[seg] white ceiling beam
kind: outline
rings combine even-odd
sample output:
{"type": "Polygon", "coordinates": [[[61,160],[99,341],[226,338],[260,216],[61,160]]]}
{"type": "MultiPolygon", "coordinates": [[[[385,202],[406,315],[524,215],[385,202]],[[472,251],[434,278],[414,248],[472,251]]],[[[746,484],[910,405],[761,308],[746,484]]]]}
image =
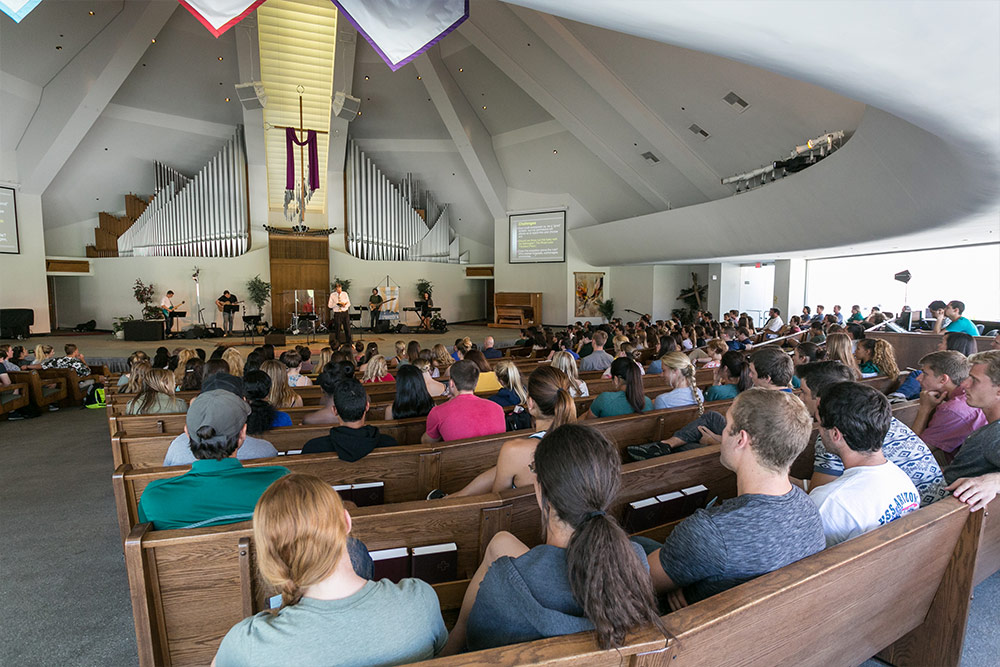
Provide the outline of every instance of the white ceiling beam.
{"type": "Polygon", "coordinates": [[[171,2],[126,2],[120,13],[43,88],[40,104],[17,149],[17,162],[23,190],[26,194],[42,194],[81,142],[178,5],[171,2]]]}
{"type": "Polygon", "coordinates": [[[721,177],[640,99],[557,18],[551,15],[511,5],[510,9],[603,99],[617,110],[624,120],[655,150],[659,152],[661,159],[669,159],[706,197],[713,199],[731,195],[730,189],[721,184],[721,177]]]}
{"type": "MultiPolygon", "coordinates": [[[[654,209],[661,210],[671,207],[669,199],[648,183],[645,178],[623,159],[611,146],[608,139],[593,124],[583,121],[579,113],[583,109],[568,99],[557,98],[552,86],[541,81],[538,69],[528,59],[538,59],[538,49],[526,49],[519,38],[516,43],[509,38],[527,29],[508,7],[499,3],[476,4],[477,11],[457,30],[465,37],[510,79],[559,122],[654,209]],[[506,41],[496,42],[489,34],[504,35],[506,41]],[[479,27],[478,23],[491,28],[489,33],[479,27]]],[[[572,79],[578,78],[565,62],[547,62],[549,71],[554,67],[560,70],[546,77],[546,81],[560,81],[562,86],[572,85],[572,79]]]]}
{"type": "Polygon", "coordinates": [[[439,48],[436,46],[414,61],[418,73],[439,114],[482,197],[494,218],[503,218],[507,211],[507,184],[492,144],[492,138],[442,61],[439,48]]]}

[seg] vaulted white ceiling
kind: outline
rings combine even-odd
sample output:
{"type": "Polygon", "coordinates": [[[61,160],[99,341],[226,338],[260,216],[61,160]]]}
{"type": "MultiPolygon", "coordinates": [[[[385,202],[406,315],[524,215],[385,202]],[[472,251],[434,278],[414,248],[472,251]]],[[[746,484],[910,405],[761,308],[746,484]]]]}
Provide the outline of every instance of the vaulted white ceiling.
{"type": "MultiPolygon", "coordinates": [[[[997,170],[1000,142],[1000,12],[996,4],[975,2],[847,4],[625,1],[613,11],[597,0],[475,1],[469,20],[418,61],[392,73],[363,39],[357,40],[351,92],[362,100],[362,113],[348,129],[384,172],[397,179],[408,172],[440,202],[452,204],[451,222],[461,235],[491,246],[495,221],[506,210],[506,188],[578,201],[595,225],[571,233],[591,264],[805,256],[994,241],[1000,236],[997,170]],[[785,157],[794,145],[831,130],[845,130],[850,138],[842,149],[814,167],[737,198],[721,178],[785,157]],[[740,114],[722,99],[733,91],[750,105],[740,114]],[[687,129],[694,123],[711,133],[706,141],[687,129]],[[660,160],[654,164],[641,156],[648,151],[660,160]]],[[[135,24],[159,27],[134,56],[134,66],[43,190],[45,227],[59,227],[95,217],[98,210],[115,210],[126,192],[150,193],[154,159],[191,172],[200,167],[245,116],[231,89],[238,80],[236,29],[216,40],[183,9],[159,18],[149,9],[135,24]]],[[[5,161],[0,180],[29,178],[6,167],[51,91],[72,68],[95,62],[125,16],[137,13],[135,2],[46,0],[19,25],[0,15],[0,149],[5,161]]],[[[331,155],[330,170],[340,170],[343,160],[331,155]]]]}

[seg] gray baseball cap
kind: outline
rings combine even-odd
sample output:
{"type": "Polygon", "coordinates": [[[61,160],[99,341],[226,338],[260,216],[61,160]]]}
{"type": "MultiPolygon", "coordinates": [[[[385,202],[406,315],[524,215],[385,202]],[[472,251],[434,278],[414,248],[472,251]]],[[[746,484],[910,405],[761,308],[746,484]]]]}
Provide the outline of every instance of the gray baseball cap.
{"type": "Polygon", "coordinates": [[[201,440],[197,434],[198,430],[204,426],[210,426],[214,429],[216,437],[230,438],[237,435],[246,423],[247,418],[251,411],[250,407],[244,399],[229,391],[221,389],[217,389],[202,393],[192,401],[186,414],[186,424],[189,438],[192,442],[200,444],[201,440]]]}

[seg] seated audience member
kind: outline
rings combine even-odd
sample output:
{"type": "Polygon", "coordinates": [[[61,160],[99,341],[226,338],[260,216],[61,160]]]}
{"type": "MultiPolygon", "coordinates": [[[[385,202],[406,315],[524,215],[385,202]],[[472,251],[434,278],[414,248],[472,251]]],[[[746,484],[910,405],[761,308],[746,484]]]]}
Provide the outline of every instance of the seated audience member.
{"type": "Polygon", "coordinates": [[[363,341],[354,341],[353,350],[351,358],[357,366],[361,366],[359,365],[366,361],[365,348],[363,341]]]}
{"type": "Polygon", "coordinates": [[[838,324],[844,325],[844,317],[841,311],[842,309],[840,305],[834,305],[833,310],[833,314],[838,324]]]}
{"type": "MultiPolygon", "coordinates": [[[[35,348],[32,362],[22,367],[23,370],[41,370],[43,362],[53,356],[54,352],[53,346],[48,344],[38,344],[35,348]]],[[[142,356],[146,356],[144,352],[142,356]]]]}
{"type": "Polygon", "coordinates": [[[286,382],[290,387],[311,386],[313,381],[301,372],[302,359],[299,353],[294,350],[287,350],[280,355],[279,360],[287,369],[287,377],[286,382]]]}
{"type": "Polygon", "coordinates": [[[122,387],[121,392],[127,394],[139,394],[143,389],[145,385],[145,379],[152,367],[148,361],[139,361],[132,365],[126,384],[122,387]]]}
{"type": "MultiPolygon", "coordinates": [[[[334,351],[329,346],[321,348],[319,355],[316,358],[313,368],[317,374],[322,373],[326,366],[330,361],[334,351]]],[[[368,349],[375,345],[375,350],[374,354],[378,353],[376,343],[369,343],[368,349]]]]}
{"type": "Polygon", "coordinates": [[[127,361],[128,365],[128,371],[120,375],[116,386],[120,388],[128,385],[134,367],[139,363],[149,364],[150,360],[147,354],[141,351],[137,351],[130,355],[127,361]]]}
{"type": "Polygon", "coordinates": [[[176,361],[176,365],[172,365],[170,369],[174,372],[174,382],[176,387],[182,384],[187,364],[189,360],[198,358],[197,352],[193,349],[181,349],[177,354],[176,361]]]}
{"type": "Polygon", "coordinates": [[[816,503],[823,521],[827,547],[835,545],[886,524],[918,508],[921,502],[916,487],[906,473],[885,457],[881,449],[892,419],[890,404],[885,396],[871,387],[852,382],[841,382],[828,387],[822,393],[818,406],[819,427],[825,450],[840,459],[844,471],[837,479],[811,490],[810,498],[816,503]]]}
{"type": "Polygon", "coordinates": [[[436,372],[430,360],[423,358],[419,358],[413,362],[413,365],[421,371],[425,387],[432,398],[447,394],[448,390],[447,386],[443,383],[436,380],[432,377],[432,371],[436,372]]]}
{"type": "Polygon", "coordinates": [[[203,370],[206,363],[196,357],[188,360],[185,364],[184,373],[181,382],[177,390],[180,391],[200,391],[203,378],[203,370]]]}
{"type": "Polygon", "coordinates": [[[613,390],[600,393],[593,401],[588,410],[582,418],[619,416],[648,411],[653,409],[652,401],[645,396],[642,377],[635,363],[628,359],[621,358],[614,360],[611,366],[611,374],[613,390]]]}
{"type": "Polygon", "coordinates": [[[288,380],[288,368],[283,362],[272,360],[265,360],[261,365],[260,370],[266,373],[270,376],[272,384],[271,390],[267,398],[268,402],[277,409],[281,410],[293,407],[302,407],[303,399],[290,386],[288,380]]]}
{"type": "Polygon", "coordinates": [[[721,364],[721,358],[729,349],[726,343],[720,339],[711,339],[707,344],[704,357],[697,359],[699,363],[704,362],[702,368],[710,369],[719,368],[721,364]]]}
{"type": "Polygon", "coordinates": [[[934,334],[942,333],[943,320],[947,318],[951,321],[943,330],[951,332],[962,332],[974,337],[979,335],[979,331],[970,319],[964,316],[965,304],[957,300],[951,300],[943,309],[935,311],[935,323],[933,331],[934,334]]]}
{"type": "MultiPolygon", "coordinates": [[[[925,443],[911,429],[896,418],[891,416],[889,427],[881,446],[882,454],[908,475],[920,495],[922,505],[928,505],[946,496],[941,468],[925,443]]],[[[802,399],[809,409],[815,421],[819,423],[818,410],[821,394],[834,384],[853,381],[853,372],[840,362],[824,361],[802,365],[797,369],[802,379],[802,399]]],[[[843,462],[835,455],[826,451],[821,432],[814,445],[814,470],[806,488],[811,491],[817,487],[832,482],[844,473],[843,462]]]]}
{"type": "Polygon", "coordinates": [[[847,321],[850,322],[860,322],[864,320],[864,317],[862,313],[859,305],[852,305],[851,310],[851,314],[847,321]]]}
{"type": "Polygon", "coordinates": [[[523,386],[520,371],[514,362],[510,360],[503,360],[496,363],[496,376],[502,387],[500,391],[488,398],[502,407],[525,405],[527,395],[523,386]]]}
{"type": "Polygon", "coordinates": [[[971,336],[962,332],[945,332],[937,348],[938,351],[951,350],[957,351],[968,357],[977,353],[978,347],[975,339],[971,336]]]}
{"type": "Polygon", "coordinates": [[[213,390],[199,396],[187,412],[185,432],[190,437],[190,449],[195,459],[189,472],[181,476],[151,481],[144,489],[138,505],[139,523],[152,522],[154,529],[188,528],[233,523],[249,519],[260,494],[274,481],[289,471],[277,466],[243,468],[235,456],[246,436],[246,420],[251,410],[246,401],[229,391],[213,390]]]}
{"type": "Polygon", "coordinates": [[[941,450],[946,461],[951,461],[964,440],[972,432],[986,425],[988,421],[981,410],[968,405],[963,384],[969,373],[970,363],[959,351],[935,351],[920,359],[921,371],[918,380],[921,386],[919,410],[911,428],[932,448],[941,450]]]}
{"type": "Polygon", "coordinates": [[[819,321],[815,321],[810,324],[809,335],[809,342],[818,345],[825,343],[827,338],[823,328],[823,323],[819,321]]]}
{"type": "Polygon", "coordinates": [[[582,330],[577,338],[576,347],[577,356],[582,359],[588,356],[594,352],[595,348],[593,340],[593,335],[588,328],[582,330]]]}
{"type": "Polygon", "coordinates": [[[791,357],[780,348],[772,344],[755,350],[749,355],[750,367],[750,376],[754,386],[759,388],[789,392],[792,391],[790,386],[794,372],[794,367],[791,357]]]}
{"type": "Polygon", "coordinates": [[[858,362],[860,371],[863,376],[881,375],[894,379],[900,374],[896,363],[894,351],[890,343],[882,339],[866,338],[859,341],[854,355],[858,362]]]}
{"type": "Polygon", "coordinates": [[[722,356],[720,368],[715,369],[712,386],[708,390],[705,396],[705,401],[716,401],[733,399],[741,392],[754,385],[750,376],[750,367],[743,352],[737,351],[729,351],[722,356]]]}
{"type": "MultiPolygon", "coordinates": [[[[202,368],[201,391],[205,391],[206,384],[210,377],[217,374],[231,375],[228,362],[223,359],[211,359],[204,363],[202,368]]],[[[242,372],[241,374],[236,377],[242,377],[242,372]]]]}
{"type": "Polygon", "coordinates": [[[800,322],[804,324],[808,324],[812,319],[811,310],[809,306],[803,306],[801,315],[799,316],[800,322]]]}
{"type": "Polygon", "coordinates": [[[227,347],[222,354],[222,360],[226,362],[229,368],[228,372],[236,376],[242,377],[244,373],[244,357],[236,347],[227,347]]]}
{"type": "Polygon", "coordinates": [[[275,354],[275,348],[273,344],[266,343],[260,347],[261,353],[262,353],[263,361],[274,360],[276,359],[275,354]]]}
{"type": "Polygon", "coordinates": [[[248,665],[317,664],[332,662],[347,665],[393,665],[432,659],[444,647],[447,636],[438,598],[431,586],[418,579],[406,578],[395,584],[387,578],[371,582],[371,561],[362,543],[349,537],[352,521],[338,494],[327,483],[314,476],[298,473],[278,479],[262,494],[253,513],[253,532],[260,578],[281,595],[281,606],[275,610],[262,611],[239,622],[226,634],[211,665],[215,667],[243,667],[248,665]]]}
{"type": "Polygon", "coordinates": [[[537,476],[536,495],[542,518],[545,543],[530,549],[507,531],[496,534],[489,543],[482,562],[466,590],[459,617],[443,653],[489,648],[595,629],[599,648],[623,646],[627,633],[649,624],[664,632],[640,546],[631,542],[610,512],[620,492],[620,461],[617,448],[595,429],[569,424],[552,431],[538,443],[533,458],[537,476]]]}
{"type": "Polygon", "coordinates": [[[482,351],[486,359],[498,359],[503,357],[503,353],[494,347],[495,341],[492,336],[487,336],[484,341],[484,348],[482,351]]]}
{"type": "Polygon", "coordinates": [[[422,438],[423,443],[447,441],[498,434],[506,432],[506,423],[503,408],[493,402],[474,395],[479,376],[479,367],[470,360],[463,360],[451,365],[448,388],[453,397],[445,403],[435,406],[428,415],[426,431],[422,438]]]}
{"type": "Polygon", "coordinates": [[[450,355],[445,345],[438,343],[432,349],[434,356],[434,362],[433,360],[434,370],[431,377],[440,377],[448,374],[451,366],[455,361],[450,355]]]}
{"type": "Polygon", "coordinates": [[[764,329],[768,338],[775,338],[784,325],[779,308],[771,308],[769,311],[769,318],[765,324],[764,329]]]}
{"type": "Polygon", "coordinates": [[[990,347],[991,350],[1000,350],[1000,333],[997,333],[991,342],[990,347]]]}
{"type": "Polygon", "coordinates": [[[738,497],[724,501],[708,509],[700,509],[677,525],[660,548],[647,552],[653,584],[658,593],[669,593],[671,609],[676,609],[701,600],[818,552],[825,547],[823,524],[816,506],[802,490],[789,481],[788,472],[791,465],[808,444],[813,424],[805,405],[795,396],[789,393],[752,388],[738,395],[728,413],[722,439],[720,460],[723,466],[736,473],[738,497]]]}
{"type": "Polygon", "coordinates": [[[287,412],[276,410],[267,400],[271,387],[271,380],[267,373],[260,371],[251,371],[244,379],[244,386],[247,400],[251,408],[251,412],[247,419],[247,434],[255,436],[266,432],[274,428],[292,426],[292,419],[287,412]]]}
{"type": "Polygon", "coordinates": [[[421,417],[426,417],[435,404],[433,398],[428,391],[424,379],[424,373],[414,362],[397,368],[396,389],[393,402],[391,406],[386,407],[384,416],[385,420],[421,417]]]}
{"type": "MultiPolygon", "coordinates": [[[[840,362],[849,368],[854,376],[852,380],[857,380],[861,378],[861,371],[857,361],[854,355],[854,348],[856,341],[852,341],[851,337],[846,334],[838,333],[828,335],[826,346],[826,352],[824,360],[840,362]]],[[[860,332],[862,336],[864,332],[860,332]]]]}
{"type": "Polygon", "coordinates": [[[91,369],[87,365],[84,357],[75,344],[67,343],[64,347],[65,356],[59,357],[53,356],[41,361],[41,368],[45,370],[54,369],[73,369],[79,378],[79,385],[81,389],[86,388],[95,383],[103,381],[103,376],[97,375],[91,375],[91,369]]]}
{"type": "Polygon", "coordinates": [[[351,378],[338,383],[334,389],[334,404],[341,424],[330,429],[330,434],[306,441],[301,453],[336,452],[341,460],[353,462],[361,459],[377,447],[395,446],[397,442],[390,436],[380,433],[377,427],[366,424],[366,417],[370,404],[363,385],[355,379],[351,378]]]}
{"type": "MultiPolygon", "coordinates": [[[[528,436],[505,442],[497,456],[497,464],[479,475],[454,496],[470,496],[532,485],[535,478],[530,466],[538,441],[549,431],[577,419],[575,405],[568,391],[568,380],[562,372],[550,366],[540,366],[533,371],[528,380],[528,391],[527,409],[533,419],[536,432],[528,436]]],[[[441,491],[432,491],[428,499],[443,497],[441,491]]]]}
{"type": "Polygon", "coordinates": [[[398,339],[394,344],[395,355],[387,361],[390,368],[396,368],[402,364],[408,363],[408,360],[406,356],[406,342],[398,339]]]}
{"type": "Polygon", "coordinates": [[[470,350],[464,354],[464,358],[476,364],[480,372],[475,391],[477,393],[484,393],[500,391],[502,389],[502,385],[495,372],[486,360],[481,351],[477,350],[470,350]]]}
{"type": "Polygon", "coordinates": [[[169,364],[170,355],[168,349],[162,346],[156,349],[151,365],[155,368],[161,368],[166,369],[169,364]]]}
{"type": "Polygon", "coordinates": [[[308,346],[298,345],[294,348],[299,354],[302,360],[300,368],[300,373],[311,373],[315,371],[315,367],[312,361],[312,353],[308,346]]]}
{"type": "Polygon", "coordinates": [[[185,413],[188,409],[188,404],[182,399],[175,397],[174,379],[171,373],[163,369],[151,369],[144,375],[144,384],[138,395],[126,404],[126,414],[133,415],[174,413],[185,413]]]}
{"type": "MultiPolygon", "coordinates": [[[[792,352],[793,368],[803,364],[823,360],[826,356],[826,349],[812,342],[797,343],[792,352]]],[[[793,375],[791,386],[797,390],[800,386],[800,380],[797,375],[793,375]]]]}
{"type": "Polygon", "coordinates": [[[354,379],[354,366],[350,361],[329,362],[324,371],[320,373],[317,382],[321,387],[323,392],[323,407],[306,415],[301,422],[305,425],[339,424],[340,420],[337,415],[334,400],[337,385],[345,380],[354,379]]]}
{"type": "Polygon", "coordinates": [[[419,357],[421,348],[419,342],[415,340],[411,340],[407,345],[406,350],[406,356],[405,363],[411,363],[419,357]]]}
{"type": "Polygon", "coordinates": [[[700,389],[695,384],[695,369],[686,355],[681,352],[673,352],[661,357],[662,375],[664,382],[671,391],[658,395],[652,406],[656,410],[694,405],[699,406],[699,415],[703,410],[704,398],[700,389]]]}
{"type": "Polygon", "coordinates": [[[262,353],[255,350],[248,353],[243,366],[243,375],[252,370],[261,370],[262,365],[265,360],[262,353]]]}
{"type": "MultiPolygon", "coordinates": [[[[361,382],[366,384],[371,383],[392,382],[396,380],[389,372],[386,360],[380,355],[376,355],[368,360],[362,376],[361,382]]],[[[408,362],[397,367],[397,369],[410,364],[408,362]]]]}
{"type": "Polygon", "coordinates": [[[604,346],[607,342],[608,337],[606,332],[599,330],[593,335],[593,350],[589,355],[584,356],[581,351],[580,371],[603,371],[610,367],[614,359],[611,355],[604,351],[604,346]]]}
{"type": "Polygon", "coordinates": [[[968,360],[972,365],[965,387],[968,405],[982,410],[989,423],[968,436],[952,463],[945,469],[944,474],[949,484],[947,488],[956,497],[972,506],[974,511],[986,506],[1000,491],[1000,349],[975,354],[968,360]]]}
{"type": "Polygon", "coordinates": [[[651,375],[658,375],[662,373],[662,366],[660,360],[663,356],[678,349],[676,341],[671,335],[664,335],[659,338],[657,347],[654,355],[656,357],[649,365],[646,372],[651,375]]]}
{"type": "Polygon", "coordinates": [[[568,351],[562,352],[556,353],[553,357],[552,362],[552,366],[564,372],[569,380],[571,397],[589,397],[589,389],[585,381],[579,378],[576,360],[572,357],[568,351]]]}

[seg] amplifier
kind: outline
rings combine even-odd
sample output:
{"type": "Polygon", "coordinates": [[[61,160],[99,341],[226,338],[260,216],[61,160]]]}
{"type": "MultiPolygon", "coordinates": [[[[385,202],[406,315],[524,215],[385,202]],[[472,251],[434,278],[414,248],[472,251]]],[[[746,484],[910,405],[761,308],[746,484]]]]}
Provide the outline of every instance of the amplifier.
{"type": "Polygon", "coordinates": [[[266,335],[264,340],[265,344],[269,344],[277,346],[282,346],[286,345],[286,335],[283,333],[271,333],[266,335]]]}

